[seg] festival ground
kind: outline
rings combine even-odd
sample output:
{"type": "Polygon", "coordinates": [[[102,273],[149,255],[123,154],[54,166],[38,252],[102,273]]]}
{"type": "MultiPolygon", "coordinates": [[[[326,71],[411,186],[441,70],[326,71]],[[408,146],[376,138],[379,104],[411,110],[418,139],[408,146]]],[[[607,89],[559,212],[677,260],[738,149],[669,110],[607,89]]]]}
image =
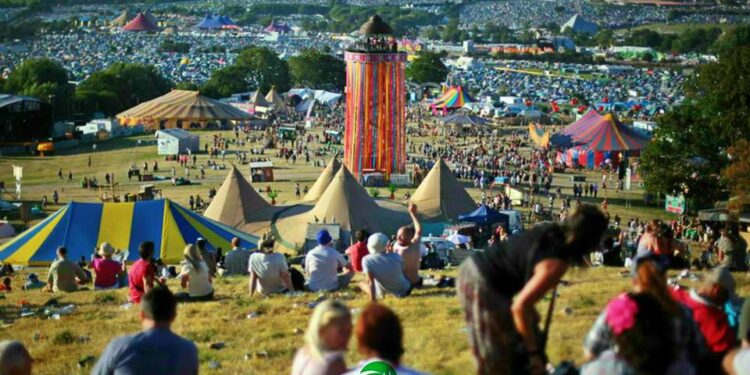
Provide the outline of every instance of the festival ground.
{"type": "MultiPolygon", "coordinates": [[[[247,278],[219,278],[216,282],[217,301],[181,305],[174,328],[176,332],[195,341],[200,349],[201,372],[208,373],[288,374],[294,350],[302,346],[302,335],[312,310],[306,305],[318,297],[313,294],[291,297],[251,298],[247,294],[247,278]],[[215,342],[225,342],[226,348],[214,350],[208,347],[215,342]],[[261,313],[258,317],[246,319],[250,312],[261,313]],[[220,367],[214,370],[214,360],[220,367]]],[[[84,292],[56,295],[35,291],[16,291],[6,294],[0,311],[6,317],[15,313],[17,303],[24,299],[37,306],[56,296],[61,304],[75,303],[76,311],[59,319],[22,318],[0,329],[0,339],[14,338],[24,341],[35,360],[35,370],[41,374],[70,374],[88,372],[78,368],[78,361],[89,355],[99,356],[105,345],[115,336],[139,331],[138,308],[122,309],[127,291],[123,289],[115,292],[84,292]],[[47,339],[33,340],[37,332],[47,339]],[[79,335],[88,338],[79,343],[79,335]]],[[[53,189],[59,191],[61,204],[70,200],[99,201],[99,190],[82,190],[79,182],[85,175],[103,181],[105,172],[114,172],[119,183],[118,195],[137,192],[139,182],[127,180],[126,173],[132,162],[142,168],[144,160],[152,167],[154,161],[159,161],[160,175],[169,176],[173,164],[179,177],[185,173],[176,162],[167,162],[157,156],[155,144],[137,146],[137,139],[152,142],[152,135],[97,143],[96,152],[88,145],[49,157],[3,157],[0,161],[0,170],[9,171],[11,165],[24,165],[23,199],[39,200],[45,195],[51,199],[53,189]],[[63,168],[64,178],[62,182],[57,176],[58,168],[63,168]],[[67,182],[68,170],[73,172],[73,182],[67,182]],[[89,155],[92,161],[91,167],[87,167],[89,155]]],[[[404,364],[437,374],[467,374],[472,365],[462,313],[453,289],[426,288],[415,292],[413,297],[402,299],[387,298],[385,302],[399,314],[406,329],[404,364]]],[[[581,342],[597,315],[609,299],[630,286],[629,278],[620,275],[620,268],[575,269],[565,276],[571,285],[560,287],[548,351],[553,363],[567,358],[582,362],[581,342]]],[[[298,159],[295,165],[275,157],[275,150],[266,150],[274,162],[277,181],[269,185],[279,192],[278,204],[295,203],[294,183],[311,186],[321,169],[298,159]]],[[[611,191],[604,193],[610,196],[609,210],[612,216],[619,215],[625,223],[632,217],[672,219],[662,208],[643,206],[641,189],[618,196],[611,191]],[[634,207],[625,207],[626,196],[634,207]]],[[[195,185],[174,187],[167,181],[155,184],[166,197],[187,206],[189,196],[199,194],[206,199],[209,187],[218,187],[228,171],[206,169],[206,178],[195,185]]],[[[352,287],[348,291],[336,295],[355,308],[363,307],[368,299],[352,287]]],[[[556,175],[553,185],[563,185],[563,196],[571,193],[569,175],[556,175]]],[[[746,275],[735,275],[738,281],[740,296],[750,291],[746,275]]],[[[361,357],[355,351],[356,344],[352,341],[347,358],[347,364],[355,364],[361,357]]],[[[13,285],[20,288],[28,270],[14,276],[13,285]]],[[[602,180],[600,172],[586,172],[589,183],[602,180]]],[[[201,145],[209,141],[215,132],[201,132],[201,145]]],[[[467,183],[467,189],[476,200],[482,193],[467,183]]],[[[456,275],[455,269],[426,273],[456,275]]],[[[229,152],[224,163],[229,166],[236,158],[229,152]]],[[[457,141],[465,145],[475,145],[475,138],[457,141]]],[[[400,189],[395,195],[402,200],[408,189],[400,189]]],[[[548,305],[544,302],[537,306],[543,315],[548,305]]],[[[42,278],[46,277],[46,269],[34,269],[42,278]]],[[[198,164],[205,163],[209,156],[200,154],[198,164]]],[[[170,288],[179,290],[178,282],[171,279],[170,288]]],[[[234,133],[223,131],[223,136],[233,139],[234,133]]],[[[387,189],[381,189],[381,198],[388,195],[387,189]]],[[[11,183],[9,175],[3,177],[7,184],[11,183]]],[[[265,184],[254,184],[255,188],[265,188],[265,184]]],[[[331,157],[327,155],[317,159],[326,161],[331,157]]],[[[417,144],[427,139],[413,139],[417,144]]],[[[242,166],[243,173],[247,174],[247,166],[242,166]]],[[[50,212],[57,207],[47,207],[50,212]]]]}

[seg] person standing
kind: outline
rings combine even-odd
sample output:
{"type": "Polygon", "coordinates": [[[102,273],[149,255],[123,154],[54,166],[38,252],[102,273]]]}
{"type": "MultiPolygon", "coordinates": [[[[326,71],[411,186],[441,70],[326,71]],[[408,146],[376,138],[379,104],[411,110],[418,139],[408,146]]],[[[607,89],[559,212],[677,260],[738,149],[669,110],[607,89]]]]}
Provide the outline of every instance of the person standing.
{"type": "Polygon", "coordinates": [[[64,247],[58,247],[57,252],[57,260],[51,264],[48,274],[47,283],[48,290],[56,292],[74,292],[78,290],[80,284],[85,284],[89,282],[89,279],[81,267],[75,262],[67,259],[67,249],[64,247]]]}
{"type": "Polygon", "coordinates": [[[173,294],[165,287],[155,287],[144,294],[141,305],[141,323],[143,331],[134,335],[119,337],[110,342],[107,346],[91,372],[92,375],[138,374],[166,374],[197,375],[199,367],[198,350],[194,343],[179,336],[171,331],[171,326],[177,315],[177,302],[173,294]]]}
{"type": "Polygon", "coordinates": [[[546,293],[557,285],[571,264],[579,261],[599,244],[607,226],[607,219],[599,209],[590,205],[582,205],[563,222],[541,224],[528,231],[505,242],[495,243],[483,252],[476,253],[465,261],[459,271],[457,291],[465,313],[473,353],[478,366],[477,373],[482,375],[531,374],[545,374],[547,361],[538,324],[539,315],[534,306],[546,293]]]}

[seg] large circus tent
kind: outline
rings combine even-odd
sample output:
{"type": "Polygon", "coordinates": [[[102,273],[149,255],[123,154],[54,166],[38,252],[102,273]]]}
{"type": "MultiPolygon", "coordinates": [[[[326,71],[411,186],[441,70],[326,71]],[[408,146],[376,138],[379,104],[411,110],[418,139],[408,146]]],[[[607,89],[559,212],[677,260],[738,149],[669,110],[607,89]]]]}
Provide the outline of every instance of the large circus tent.
{"type": "Polygon", "coordinates": [[[447,90],[430,105],[433,110],[440,110],[444,111],[462,108],[466,104],[476,102],[468,93],[466,93],[462,86],[452,86],[447,90]]]}
{"type": "Polygon", "coordinates": [[[131,125],[142,124],[154,129],[182,127],[199,127],[204,128],[212,123],[232,121],[248,121],[251,117],[248,113],[233,106],[201,95],[198,91],[172,90],[171,92],[162,96],[140,104],[117,115],[122,125],[131,125]]]}
{"type": "Polygon", "coordinates": [[[123,203],[91,203],[71,202],[36,225],[0,247],[0,261],[13,264],[42,265],[48,264],[55,260],[56,250],[59,246],[65,246],[68,250],[68,257],[72,259],[89,258],[96,247],[103,242],[107,242],[117,249],[128,250],[127,261],[136,261],[139,256],[137,250],[140,243],[144,241],[154,241],[156,252],[155,256],[167,263],[176,263],[181,260],[184,248],[187,244],[194,243],[199,237],[206,238],[209,248],[214,249],[220,248],[229,249],[232,238],[239,238],[243,247],[254,248],[257,242],[257,237],[243,233],[228,226],[201,216],[169,200],[158,200],[123,203]]]}
{"type": "Polygon", "coordinates": [[[593,168],[602,164],[606,159],[616,164],[622,157],[637,156],[646,146],[650,140],[649,136],[623,124],[614,114],[610,113],[603,115],[592,109],[558,133],[550,135],[544,132],[538,126],[530,126],[529,130],[531,140],[543,147],[545,142],[554,147],[558,148],[557,162],[566,164],[570,167],[576,165],[593,168]]]}
{"type": "Polygon", "coordinates": [[[138,13],[138,15],[132,20],[123,27],[123,31],[136,32],[157,32],[161,31],[156,22],[152,21],[150,17],[147,16],[143,13],[138,13]]]}
{"type": "Polygon", "coordinates": [[[211,15],[206,15],[202,21],[195,27],[202,30],[218,30],[235,29],[239,29],[236,23],[227,16],[211,15]]]}

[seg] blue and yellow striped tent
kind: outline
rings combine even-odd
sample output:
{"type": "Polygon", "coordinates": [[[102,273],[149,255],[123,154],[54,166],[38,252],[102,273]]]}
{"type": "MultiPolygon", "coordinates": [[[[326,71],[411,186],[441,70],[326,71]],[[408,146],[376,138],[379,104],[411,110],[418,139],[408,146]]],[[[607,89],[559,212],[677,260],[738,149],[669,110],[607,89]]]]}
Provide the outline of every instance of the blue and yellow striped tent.
{"type": "Polygon", "coordinates": [[[233,237],[239,237],[244,248],[256,248],[257,237],[239,231],[199,215],[167,199],[129,203],[91,203],[71,202],[41,222],[0,247],[0,262],[31,265],[46,265],[55,260],[57,246],[65,246],[68,250],[68,259],[76,260],[83,256],[88,260],[98,244],[109,242],[114,248],[129,251],[128,261],[138,260],[138,245],[144,241],[153,241],[156,249],[156,257],[160,258],[166,263],[177,263],[183,258],[182,254],[186,244],[195,242],[198,237],[206,238],[210,248],[222,248],[226,251],[231,249],[230,242],[233,237]]]}

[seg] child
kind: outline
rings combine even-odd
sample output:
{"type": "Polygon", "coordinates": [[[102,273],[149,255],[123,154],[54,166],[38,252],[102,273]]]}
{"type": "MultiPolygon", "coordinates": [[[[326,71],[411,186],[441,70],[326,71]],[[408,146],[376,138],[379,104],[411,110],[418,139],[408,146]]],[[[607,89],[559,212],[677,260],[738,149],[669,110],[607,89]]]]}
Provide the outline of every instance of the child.
{"type": "Polygon", "coordinates": [[[2,284],[0,286],[0,291],[6,292],[10,292],[12,291],[11,282],[11,278],[9,277],[5,277],[3,280],[2,284]]]}
{"type": "Polygon", "coordinates": [[[46,284],[38,279],[38,276],[34,273],[32,273],[27,276],[27,280],[23,288],[25,290],[40,289],[45,288],[46,284]]]}

